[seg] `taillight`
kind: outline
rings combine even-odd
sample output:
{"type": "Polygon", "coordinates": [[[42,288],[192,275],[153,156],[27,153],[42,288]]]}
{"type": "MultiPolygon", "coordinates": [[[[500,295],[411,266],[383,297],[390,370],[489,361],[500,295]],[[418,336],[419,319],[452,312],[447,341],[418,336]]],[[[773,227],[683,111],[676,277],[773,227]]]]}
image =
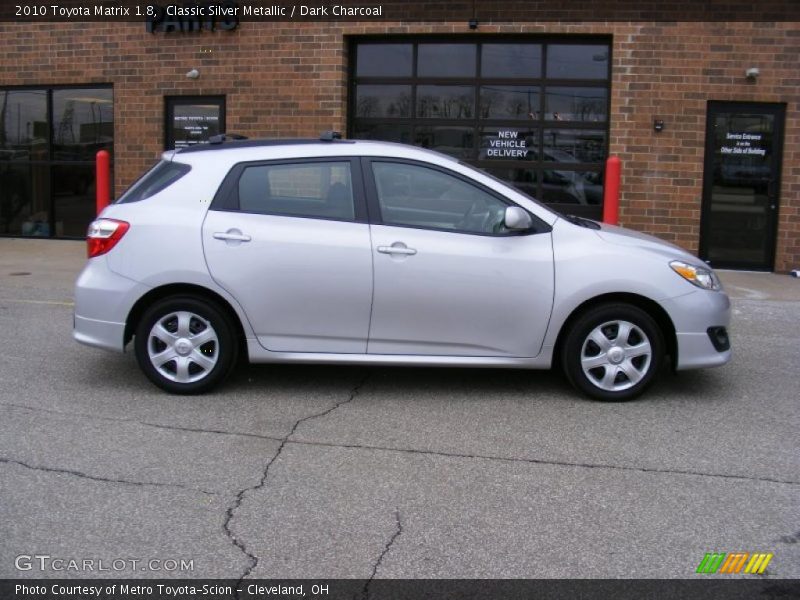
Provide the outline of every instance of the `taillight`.
{"type": "Polygon", "coordinates": [[[87,236],[87,250],[88,258],[92,258],[107,253],[115,246],[128,230],[130,226],[128,222],[112,219],[103,218],[93,221],[89,226],[87,236]]]}

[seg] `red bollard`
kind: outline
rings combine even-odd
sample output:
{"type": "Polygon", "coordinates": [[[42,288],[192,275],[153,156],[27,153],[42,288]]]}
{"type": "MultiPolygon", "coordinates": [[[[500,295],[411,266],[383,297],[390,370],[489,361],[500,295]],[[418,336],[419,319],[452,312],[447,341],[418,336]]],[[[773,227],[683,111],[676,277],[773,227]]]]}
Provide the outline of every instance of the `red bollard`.
{"type": "Polygon", "coordinates": [[[103,209],[109,205],[111,197],[110,182],[110,153],[105,150],[99,150],[96,155],[96,206],[97,216],[101,213],[103,209]]]}
{"type": "Polygon", "coordinates": [[[603,222],[608,224],[617,225],[619,220],[619,202],[621,175],[621,160],[616,156],[610,156],[607,161],[606,166],[604,188],[603,215],[603,222]]]}

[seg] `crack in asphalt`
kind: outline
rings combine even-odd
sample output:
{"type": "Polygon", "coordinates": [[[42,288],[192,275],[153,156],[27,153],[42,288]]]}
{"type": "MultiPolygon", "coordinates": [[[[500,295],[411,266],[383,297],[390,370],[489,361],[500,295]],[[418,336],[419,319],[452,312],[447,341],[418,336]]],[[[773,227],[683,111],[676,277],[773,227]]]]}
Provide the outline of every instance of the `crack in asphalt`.
{"type": "Polygon", "coordinates": [[[21,461],[4,457],[0,457],[0,464],[8,464],[20,466],[31,470],[68,475],[89,480],[106,483],[116,483],[120,484],[144,487],[165,487],[178,488],[193,491],[212,496],[217,494],[208,491],[179,484],[174,484],[158,482],[146,482],[121,479],[115,479],[92,475],[74,470],[34,465],[21,461]]]}
{"type": "Polygon", "coordinates": [[[367,372],[350,391],[348,397],[322,412],[302,417],[296,421],[287,435],[280,439],[280,445],[265,465],[260,479],[256,485],[241,489],[237,492],[231,505],[227,508],[222,529],[233,545],[243,553],[248,559],[249,563],[242,575],[238,578],[236,587],[238,596],[238,590],[243,580],[249,576],[258,564],[259,558],[247,549],[246,545],[238,539],[231,529],[231,523],[235,515],[236,510],[241,506],[247,493],[256,491],[263,488],[266,484],[270,469],[301,424],[308,421],[325,417],[343,405],[352,402],[357,396],[369,377],[367,372]]]}
{"type": "Polygon", "coordinates": [[[135,424],[148,427],[167,430],[182,431],[194,433],[204,433],[248,437],[273,441],[282,441],[283,438],[252,433],[227,431],[223,430],[184,427],[148,422],[139,420],[82,413],[70,413],[44,408],[12,403],[4,403],[0,402],[0,406],[4,406],[26,410],[34,412],[41,412],[58,415],[70,418],[86,418],[96,420],[135,424]]]}
{"type": "Polygon", "coordinates": [[[394,514],[396,522],[396,529],[385,545],[381,553],[373,566],[370,576],[365,583],[362,592],[362,600],[367,600],[369,596],[369,588],[372,582],[375,578],[378,570],[381,564],[398,537],[403,534],[403,528],[401,519],[399,509],[396,509],[394,514]]]}
{"type": "Polygon", "coordinates": [[[800,542],[800,529],[797,532],[791,535],[784,535],[780,537],[778,541],[788,544],[795,544],[800,542]]]}
{"type": "Polygon", "coordinates": [[[800,485],[800,481],[784,480],[765,477],[755,477],[743,475],[723,474],[677,469],[663,469],[596,463],[587,463],[527,458],[473,454],[453,453],[441,451],[356,444],[346,444],[305,440],[288,440],[288,444],[345,448],[349,449],[382,451],[453,458],[472,459],[506,462],[595,469],[604,469],[650,473],[688,475],[717,478],[744,480],[791,485],[800,485]]]}
{"type": "MultiPolygon", "coordinates": [[[[675,469],[663,469],[596,463],[586,463],[517,457],[460,453],[451,453],[442,451],[355,444],[347,444],[309,440],[287,440],[289,444],[336,447],[352,449],[374,450],[447,457],[547,465],[573,467],[631,471],[636,472],[686,475],[755,481],[788,485],[800,485],[800,481],[784,480],[773,478],[675,469]]],[[[137,424],[158,429],[248,437],[284,443],[286,438],[252,433],[174,426],[140,421],[133,419],[127,419],[78,413],[68,413],[48,409],[10,403],[0,403],[0,406],[7,406],[37,412],[44,412],[73,418],[77,417],[137,424]]],[[[337,409],[338,404],[324,413],[307,418],[319,418],[337,409]]]]}

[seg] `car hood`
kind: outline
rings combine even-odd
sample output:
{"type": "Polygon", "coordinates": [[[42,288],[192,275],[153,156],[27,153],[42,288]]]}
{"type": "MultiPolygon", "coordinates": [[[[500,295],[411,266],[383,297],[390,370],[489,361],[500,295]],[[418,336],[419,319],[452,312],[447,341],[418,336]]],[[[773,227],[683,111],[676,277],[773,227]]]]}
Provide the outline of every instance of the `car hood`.
{"type": "Polygon", "coordinates": [[[649,250],[673,259],[681,259],[693,264],[703,265],[702,261],[682,248],[651,235],[621,227],[602,223],[598,223],[600,229],[593,232],[607,243],[626,246],[632,246],[649,250]]]}

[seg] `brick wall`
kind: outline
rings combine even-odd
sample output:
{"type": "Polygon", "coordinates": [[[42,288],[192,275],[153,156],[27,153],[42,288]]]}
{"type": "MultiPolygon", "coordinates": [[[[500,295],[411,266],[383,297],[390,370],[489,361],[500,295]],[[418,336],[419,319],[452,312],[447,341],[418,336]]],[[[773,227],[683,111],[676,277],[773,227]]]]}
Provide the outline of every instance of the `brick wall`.
{"type": "Polygon", "coordinates": [[[623,195],[621,203],[621,220],[630,227],[654,233],[696,252],[699,238],[707,101],[786,102],[787,106],[776,262],[775,270],[786,271],[800,264],[800,69],[800,23],[662,23],[615,29],[612,81],[611,153],[618,154],[623,161],[623,195]],[[747,81],[744,69],[757,65],[762,73],[756,81],[747,81]],[[665,130],[658,134],[652,132],[653,117],[665,119],[665,130]]]}
{"type": "Polygon", "coordinates": [[[227,130],[255,137],[315,136],[324,129],[346,130],[347,35],[371,34],[457,33],[472,37],[495,33],[612,34],[613,44],[610,151],[623,159],[622,224],[653,233],[696,252],[698,245],[707,100],[727,100],[787,103],[787,113],[776,264],[776,270],[785,271],[800,265],[800,23],[547,23],[481,24],[479,32],[470,32],[465,22],[421,24],[243,23],[233,32],[186,34],[147,34],[141,23],[0,24],[6,59],[0,65],[0,85],[50,85],[74,83],[114,83],[116,184],[118,193],[158,156],[163,147],[164,95],[227,95],[227,130]],[[748,66],[758,66],[762,74],[755,83],[743,77],[748,66]],[[665,120],[664,132],[653,133],[653,117],[665,120]],[[186,79],[185,72],[196,67],[202,73],[198,80],[186,79]]]}

